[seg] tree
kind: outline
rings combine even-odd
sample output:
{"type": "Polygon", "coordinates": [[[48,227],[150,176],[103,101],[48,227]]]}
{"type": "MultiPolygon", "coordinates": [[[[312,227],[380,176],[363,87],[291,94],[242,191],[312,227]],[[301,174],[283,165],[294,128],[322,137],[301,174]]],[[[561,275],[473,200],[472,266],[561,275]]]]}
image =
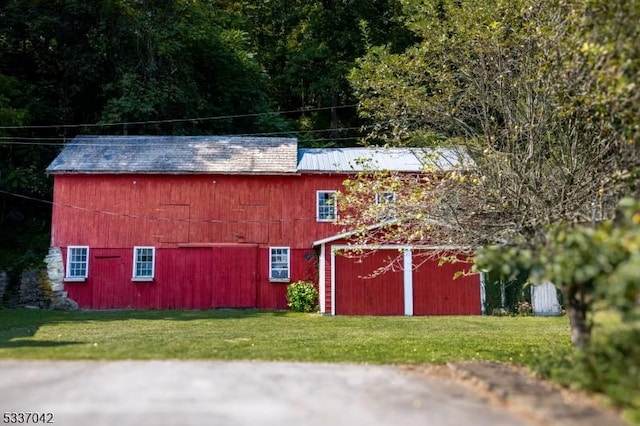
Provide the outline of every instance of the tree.
{"type": "Polygon", "coordinates": [[[106,34],[114,77],[103,85],[107,100],[102,113],[103,122],[162,120],[194,117],[239,116],[243,117],[195,122],[184,122],[147,127],[141,130],[168,133],[233,133],[283,130],[287,126],[277,117],[256,119],[250,115],[272,111],[272,104],[266,94],[266,77],[255,57],[247,32],[223,10],[219,10],[213,2],[180,2],[170,1],[160,5],[143,2],[124,2],[112,19],[113,34],[106,34]]]}
{"type": "MultiPolygon", "coordinates": [[[[429,181],[405,182],[411,195],[388,236],[404,235],[416,243],[422,238],[450,239],[468,247],[509,244],[516,250],[539,250],[551,244],[548,227],[557,223],[599,222],[613,217],[618,198],[635,192],[640,156],[634,142],[638,141],[640,103],[636,86],[640,64],[636,21],[640,15],[640,2],[493,0],[474,2],[458,0],[430,2],[417,0],[406,2],[411,27],[422,40],[399,55],[383,47],[372,48],[350,77],[360,101],[360,113],[375,126],[368,139],[395,145],[453,146],[472,158],[474,167],[437,172],[429,181]]],[[[593,305],[572,302],[575,298],[565,297],[572,319],[583,317],[593,305]]],[[[351,227],[366,222],[364,217],[351,218],[351,227]]],[[[574,321],[571,325],[585,335],[590,331],[574,321]]],[[[560,288],[567,294],[571,287],[560,288]]]]}
{"type": "MultiPolygon", "coordinates": [[[[48,243],[45,214],[47,216],[51,213],[26,198],[16,198],[11,194],[18,193],[28,197],[39,197],[48,196],[49,186],[46,178],[39,167],[44,167],[47,160],[46,151],[28,144],[12,144],[7,131],[0,130],[0,270],[8,270],[15,272],[24,266],[40,259],[36,249],[26,251],[27,247],[32,247],[48,243]]],[[[26,123],[29,118],[28,104],[29,100],[15,78],[0,74],[0,122],[5,126],[18,127],[26,123]]]]}
{"type": "Polygon", "coordinates": [[[476,267],[494,270],[508,276],[523,270],[529,271],[530,278],[537,282],[553,282],[563,290],[566,304],[571,307],[572,341],[576,347],[583,349],[589,345],[592,319],[587,316],[594,302],[599,301],[601,308],[614,309],[622,313],[624,319],[635,320],[639,317],[640,287],[637,272],[640,268],[640,201],[629,198],[621,200],[617,222],[605,221],[593,226],[578,225],[565,222],[552,225],[547,232],[547,242],[544,246],[526,248],[497,246],[487,247],[479,251],[476,261],[476,267]]]}
{"type": "MultiPolygon", "coordinates": [[[[57,0],[49,2],[12,0],[7,2],[0,16],[0,72],[13,77],[33,96],[30,107],[31,125],[94,123],[101,122],[106,126],[96,131],[114,131],[107,124],[131,121],[159,121],[199,117],[245,115],[243,119],[211,120],[199,122],[176,122],[170,125],[129,126],[127,132],[204,133],[255,132],[282,129],[284,121],[276,119],[252,119],[245,116],[273,111],[273,104],[267,95],[265,70],[257,61],[247,30],[213,2],[164,1],[160,2],[97,0],[57,0]]],[[[73,135],[73,130],[54,129],[48,136],[73,135]]],[[[81,129],[85,132],[97,129],[81,129]]]]}
{"type": "MultiPolygon", "coordinates": [[[[21,253],[36,247],[47,250],[50,210],[45,200],[50,198],[51,181],[43,171],[55,156],[58,147],[77,133],[141,133],[190,134],[285,131],[289,124],[276,114],[267,114],[275,109],[267,93],[264,69],[257,61],[247,32],[212,1],[187,2],[174,0],[158,2],[126,0],[63,0],[41,1],[7,0],[0,9],[0,173],[0,249],[21,253]],[[125,126],[112,124],[133,121],[158,121],[163,122],[125,126]],[[189,121],[185,118],[228,116],[224,119],[189,121]],[[85,123],[98,123],[87,127],[78,126],[85,123]]],[[[2,254],[0,268],[17,265],[13,257],[2,254]]]]}
{"type": "Polygon", "coordinates": [[[372,1],[359,0],[341,1],[325,1],[280,0],[272,1],[247,2],[242,12],[253,24],[252,36],[258,59],[269,75],[268,92],[276,100],[279,107],[285,110],[309,109],[296,116],[299,130],[311,132],[309,139],[321,139],[338,144],[351,143],[359,136],[360,120],[352,106],[355,102],[347,77],[357,58],[365,52],[368,43],[382,43],[404,47],[410,39],[410,33],[401,25],[400,2],[396,0],[372,1]]]}

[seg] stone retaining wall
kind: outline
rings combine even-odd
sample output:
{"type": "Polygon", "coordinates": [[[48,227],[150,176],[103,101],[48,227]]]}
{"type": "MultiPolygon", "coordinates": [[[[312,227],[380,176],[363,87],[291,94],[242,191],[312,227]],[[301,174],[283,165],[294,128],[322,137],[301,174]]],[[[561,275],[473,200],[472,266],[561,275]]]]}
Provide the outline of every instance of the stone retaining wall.
{"type": "MultiPolygon", "coordinates": [[[[23,306],[33,308],[67,310],[77,310],[78,306],[76,302],[67,297],[67,292],[64,291],[64,277],[63,258],[60,248],[51,248],[45,259],[46,268],[27,270],[22,272],[18,289],[16,300],[9,304],[12,306],[23,306]]],[[[0,270],[0,302],[9,283],[9,278],[6,272],[0,270]]]]}
{"type": "Polygon", "coordinates": [[[46,272],[39,270],[28,270],[22,272],[20,281],[19,292],[19,304],[30,307],[48,308],[51,302],[51,296],[52,292],[46,276],[46,272]]]}

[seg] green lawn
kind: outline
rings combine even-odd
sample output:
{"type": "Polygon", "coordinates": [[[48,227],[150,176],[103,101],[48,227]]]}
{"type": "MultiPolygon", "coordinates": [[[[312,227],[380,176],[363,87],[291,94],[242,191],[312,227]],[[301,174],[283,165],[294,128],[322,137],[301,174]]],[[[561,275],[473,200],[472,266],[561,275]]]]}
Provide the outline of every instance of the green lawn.
{"type": "Polygon", "coordinates": [[[520,317],[332,317],[318,315],[247,310],[60,312],[33,310],[0,310],[0,358],[32,359],[225,359],[387,363],[438,363],[467,360],[494,360],[530,365],[543,357],[556,356],[570,349],[568,318],[520,317]]]}

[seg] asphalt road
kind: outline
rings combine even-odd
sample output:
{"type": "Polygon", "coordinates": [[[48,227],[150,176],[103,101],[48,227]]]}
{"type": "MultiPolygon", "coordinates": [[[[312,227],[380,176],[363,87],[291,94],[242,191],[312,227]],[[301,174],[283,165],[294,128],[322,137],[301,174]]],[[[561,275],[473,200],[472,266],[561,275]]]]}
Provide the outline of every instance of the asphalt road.
{"type": "MultiPolygon", "coordinates": [[[[415,425],[471,425],[476,426],[525,425],[529,423],[456,383],[390,366],[294,363],[248,362],[122,361],[117,362],[61,361],[0,361],[0,424],[17,424],[19,413],[35,412],[41,414],[51,413],[53,424],[66,426],[191,425],[303,425],[307,426],[324,425],[408,426],[415,425]]],[[[37,425],[47,419],[40,414],[37,425]]]]}

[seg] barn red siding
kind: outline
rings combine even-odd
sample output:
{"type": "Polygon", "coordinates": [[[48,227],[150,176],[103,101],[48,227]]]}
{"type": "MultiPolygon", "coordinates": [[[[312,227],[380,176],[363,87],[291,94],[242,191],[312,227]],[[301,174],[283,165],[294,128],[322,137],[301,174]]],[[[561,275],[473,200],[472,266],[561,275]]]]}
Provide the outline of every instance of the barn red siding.
{"type": "Polygon", "coordinates": [[[340,255],[335,256],[335,277],[336,281],[335,310],[337,315],[404,315],[403,271],[388,271],[378,276],[371,275],[375,270],[386,265],[388,254],[384,251],[370,252],[366,256],[353,258],[340,255]]]}
{"type": "Polygon", "coordinates": [[[413,279],[414,315],[481,315],[481,303],[480,278],[478,274],[453,279],[456,271],[463,271],[468,269],[470,265],[465,263],[446,263],[440,266],[436,259],[425,263],[413,271],[413,279]]]}
{"type": "Polygon", "coordinates": [[[238,243],[309,248],[312,241],[332,235],[340,231],[339,227],[331,223],[318,223],[315,219],[317,189],[341,189],[345,175],[266,176],[204,175],[55,175],[52,246],[83,245],[94,247],[128,247],[136,245],[147,245],[159,247],[174,247],[189,243],[238,243]]]}
{"type": "MultiPolygon", "coordinates": [[[[52,245],[64,249],[70,245],[90,246],[89,276],[85,283],[65,283],[67,291],[83,308],[104,309],[118,308],[183,309],[205,309],[221,307],[253,307],[265,309],[286,309],[286,283],[269,282],[269,246],[290,247],[291,281],[317,279],[312,242],[340,233],[339,225],[316,221],[316,190],[341,190],[345,174],[318,174],[269,176],[254,175],[55,175],[52,238],[52,245]],[[133,246],[156,246],[156,268],[154,282],[132,282],[133,246]]],[[[362,263],[336,255],[336,294],[331,293],[331,243],[325,246],[325,312],[330,312],[333,304],[338,314],[404,315],[403,274],[400,269],[372,279],[360,279],[385,264],[388,253],[381,252],[364,258],[362,263]]],[[[413,277],[414,315],[480,314],[479,277],[468,277],[452,282],[453,266],[424,265],[413,277]]]]}
{"type": "MultiPolygon", "coordinates": [[[[156,250],[155,276],[153,282],[137,282],[132,279],[133,248],[111,249],[90,248],[88,279],[84,282],[66,282],[65,287],[71,298],[78,302],[81,308],[102,309],[130,308],[135,309],[206,309],[226,307],[247,308],[286,309],[286,283],[273,283],[268,280],[269,248],[248,245],[242,246],[173,248],[156,250]]],[[[291,251],[291,281],[309,279],[315,272],[312,251],[296,249],[291,251]]]]}
{"type": "Polygon", "coordinates": [[[65,249],[70,245],[90,246],[89,278],[83,283],[65,283],[70,295],[84,308],[106,309],[113,308],[169,308],[202,309],[217,307],[254,307],[266,309],[286,309],[286,283],[269,282],[269,246],[290,247],[291,265],[291,281],[317,279],[314,253],[311,247],[312,241],[338,232],[341,228],[331,223],[316,223],[316,190],[321,189],[340,189],[345,175],[264,176],[222,175],[81,175],[55,175],[52,239],[52,245],[65,249]],[[134,246],[156,246],[156,277],[153,283],[131,282],[132,252],[134,246]]]}

